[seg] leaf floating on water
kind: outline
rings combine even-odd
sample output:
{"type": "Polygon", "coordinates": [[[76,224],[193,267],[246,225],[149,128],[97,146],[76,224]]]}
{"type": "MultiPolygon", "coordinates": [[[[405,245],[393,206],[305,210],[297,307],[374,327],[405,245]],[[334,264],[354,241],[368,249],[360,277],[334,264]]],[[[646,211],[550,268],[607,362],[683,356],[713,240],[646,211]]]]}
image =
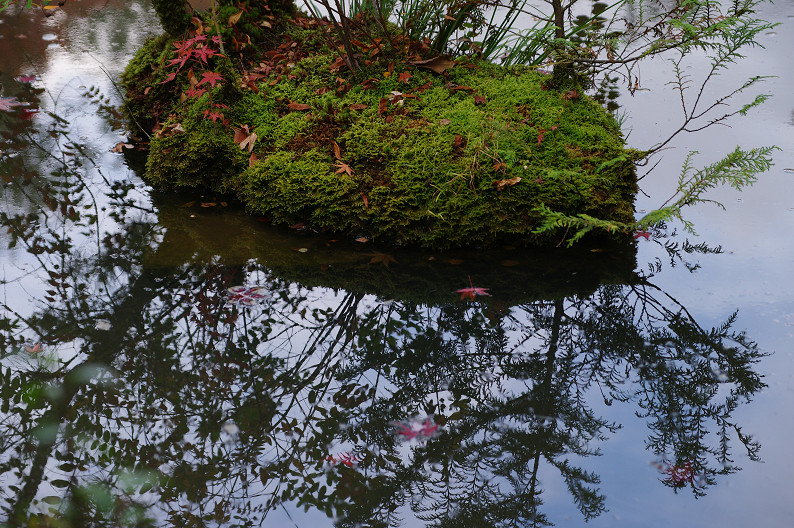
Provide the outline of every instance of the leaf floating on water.
{"type": "Polygon", "coordinates": [[[271,296],[270,292],[264,287],[254,286],[235,286],[227,289],[227,302],[234,305],[251,306],[269,299],[271,296]]]}
{"type": "Polygon", "coordinates": [[[794,173],[794,168],[784,168],[783,171],[786,172],[790,173],[794,173]]]}
{"type": "Polygon", "coordinates": [[[371,264],[381,263],[388,268],[390,263],[398,263],[395,258],[390,255],[380,252],[376,251],[370,254],[371,257],[370,262],[371,264]]]}
{"type": "Polygon", "coordinates": [[[470,276],[469,277],[470,287],[457,290],[456,289],[456,293],[460,293],[461,295],[460,299],[462,300],[467,299],[474,300],[476,296],[491,296],[488,292],[489,288],[475,287],[473,285],[470,276]]]}
{"type": "Polygon", "coordinates": [[[42,343],[38,342],[34,344],[25,343],[24,347],[26,352],[32,355],[40,352],[43,350],[42,343]]]}
{"type": "Polygon", "coordinates": [[[348,452],[343,452],[331,455],[330,455],[323,460],[327,461],[332,466],[340,463],[348,467],[353,467],[355,463],[360,460],[355,455],[348,452]]]}
{"type": "Polygon", "coordinates": [[[355,241],[361,243],[365,243],[369,242],[369,239],[367,237],[363,237],[363,236],[355,239],[355,241]]]}
{"type": "Polygon", "coordinates": [[[411,440],[415,439],[422,441],[436,437],[440,434],[439,425],[434,422],[433,417],[429,416],[423,420],[416,419],[392,422],[396,429],[397,436],[404,440],[411,440]]]}

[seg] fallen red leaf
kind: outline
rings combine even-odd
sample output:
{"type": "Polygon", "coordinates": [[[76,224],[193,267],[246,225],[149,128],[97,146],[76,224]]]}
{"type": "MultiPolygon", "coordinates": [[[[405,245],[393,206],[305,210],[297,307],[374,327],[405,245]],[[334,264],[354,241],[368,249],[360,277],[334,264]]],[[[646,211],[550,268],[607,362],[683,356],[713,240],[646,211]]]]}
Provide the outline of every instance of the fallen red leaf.
{"type": "Polygon", "coordinates": [[[382,116],[383,113],[386,112],[388,103],[388,99],[384,98],[381,98],[379,102],[379,106],[377,112],[378,116],[382,116]]]}
{"type": "Polygon", "coordinates": [[[408,72],[403,72],[398,75],[398,82],[402,82],[407,84],[412,77],[412,75],[408,72]]]}
{"type": "Polygon", "coordinates": [[[347,164],[343,162],[340,159],[334,166],[338,167],[339,168],[335,171],[337,174],[346,173],[350,176],[352,176],[353,172],[352,168],[347,164]]]}
{"type": "Polygon", "coordinates": [[[291,102],[288,104],[288,108],[293,111],[304,111],[311,110],[312,106],[308,104],[291,102]]]}

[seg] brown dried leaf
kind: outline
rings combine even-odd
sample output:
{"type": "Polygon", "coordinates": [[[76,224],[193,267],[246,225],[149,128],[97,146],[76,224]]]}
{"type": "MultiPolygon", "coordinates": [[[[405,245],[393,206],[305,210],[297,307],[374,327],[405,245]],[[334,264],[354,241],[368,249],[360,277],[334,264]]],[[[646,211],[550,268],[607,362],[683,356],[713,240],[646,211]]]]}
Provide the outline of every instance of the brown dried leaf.
{"type": "Polygon", "coordinates": [[[386,112],[388,103],[388,99],[384,98],[381,98],[379,102],[379,106],[377,112],[378,116],[382,116],[383,113],[386,112]]]}
{"type": "Polygon", "coordinates": [[[341,161],[341,150],[337,142],[336,141],[332,141],[333,148],[334,152],[334,155],[336,159],[341,161]]]}
{"type": "Polygon", "coordinates": [[[242,10],[237,13],[232,15],[228,18],[228,26],[232,26],[238,22],[243,13],[243,11],[242,10]]]}
{"type": "Polygon", "coordinates": [[[353,172],[351,167],[347,164],[341,161],[340,161],[333,165],[339,168],[335,171],[337,174],[346,173],[351,177],[353,172]]]}
{"type": "Polygon", "coordinates": [[[351,110],[361,110],[365,109],[369,107],[370,106],[365,104],[359,103],[355,104],[353,104],[349,106],[350,111],[351,110]]]}
{"type": "Polygon", "coordinates": [[[427,69],[433,71],[434,73],[441,74],[448,69],[454,67],[456,63],[447,56],[445,55],[441,55],[431,59],[416,61],[410,61],[409,63],[420,68],[427,69]]]}
{"type": "Polygon", "coordinates": [[[307,104],[301,103],[297,103],[291,102],[288,104],[288,108],[293,111],[304,111],[311,110],[312,106],[307,104]]]}
{"type": "Polygon", "coordinates": [[[493,181],[491,185],[496,186],[498,191],[501,191],[508,187],[512,186],[520,182],[523,179],[520,177],[515,177],[513,178],[493,181]]]}
{"type": "Polygon", "coordinates": [[[439,121],[439,125],[444,126],[450,124],[451,121],[448,119],[440,119],[439,121]]]}

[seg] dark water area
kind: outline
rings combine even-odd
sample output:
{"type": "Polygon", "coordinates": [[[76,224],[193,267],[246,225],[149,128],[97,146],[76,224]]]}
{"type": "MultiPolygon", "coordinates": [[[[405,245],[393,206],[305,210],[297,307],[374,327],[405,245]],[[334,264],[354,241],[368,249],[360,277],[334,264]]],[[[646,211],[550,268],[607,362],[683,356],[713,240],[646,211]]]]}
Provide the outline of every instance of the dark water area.
{"type": "MultiPolygon", "coordinates": [[[[757,74],[778,76],[763,87],[776,97],[735,127],[685,137],[644,181],[638,209],[656,207],[668,197],[687,149],[699,150],[707,160],[739,145],[778,144],[775,168],[744,194],[719,190],[715,196],[727,209],[701,207],[692,212],[700,237],[686,237],[674,225],[622,246],[593,243],[576,248],[419,251],[272,226],[219,196],[155,194],[140,178],[140,154],[129,148],[115,80],[140,43],[160,30],[147,2],[79,1],[47,18],[38,10],[0,14],[0,386],[0,526],[408,526],[748,526],[787,527],[793,525],[792,484],[794,293],[789,274],[794,268],[792,181],[794,129],[790,60],[794,3],[777,4],[761,15],[782,23],[725,82],[757,74]]],[[[645,85],[665,104],[649,105],[644,92],[619,98],[632,146],[648,147],[670,127],[675,94],[665,93],[662,67],[646,69],[645,85]]]]}

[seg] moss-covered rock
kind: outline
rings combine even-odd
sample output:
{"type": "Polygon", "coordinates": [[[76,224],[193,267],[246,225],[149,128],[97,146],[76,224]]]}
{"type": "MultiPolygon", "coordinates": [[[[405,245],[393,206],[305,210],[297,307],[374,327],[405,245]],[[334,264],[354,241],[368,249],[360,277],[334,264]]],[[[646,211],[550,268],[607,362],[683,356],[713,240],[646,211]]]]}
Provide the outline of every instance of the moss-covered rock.
{"type": "MultiPolygon", "coordinates": [[[[440,75],[404,61],[370,65],[357,75],[341,73],[337,55],[322,48],[318,31],[297,27],[284,37],[281,47],[262,56],[255,83],[248,80],[240,91],[222,83],[198,98],[179,97],[187,81],[170,88],[170,99],[159,94],[158,104],[170,100],[169,118],[160,123],[161,134],[152,139],[146,178],[161,188],[199,187],[237,195],[252,212],[270,217],[276,224],[304,222],[316,228],[425,247],[548,243],[551,235],[535,233],[541,219],[540,206],[569,215],[586,214],[598,219],[632,223],[634,198],[637,188],[633,162],[638,153],[626,150],[617,123],[601,106],[574,90],[560,92],[544,88],[548,78],[530,68],[505,68],[464,57],[440,75]],[[214,108],[222,108],[222,119],[207,119],[214,108]],[[242,149],[234,142],[236,127],[238,139],[251,136],[242,149]]],[[[152,83],[165,76],[162,53],[169,52],[156,40],[138,54],[129,67],[124,79],[140,79],[132,70],[145,73],[152,83]]],[[[139,107],[152,108],[152,100],[139,99],[139,107]]],[[[139,115],[154,114],[139,108],[139,115]]]]}

